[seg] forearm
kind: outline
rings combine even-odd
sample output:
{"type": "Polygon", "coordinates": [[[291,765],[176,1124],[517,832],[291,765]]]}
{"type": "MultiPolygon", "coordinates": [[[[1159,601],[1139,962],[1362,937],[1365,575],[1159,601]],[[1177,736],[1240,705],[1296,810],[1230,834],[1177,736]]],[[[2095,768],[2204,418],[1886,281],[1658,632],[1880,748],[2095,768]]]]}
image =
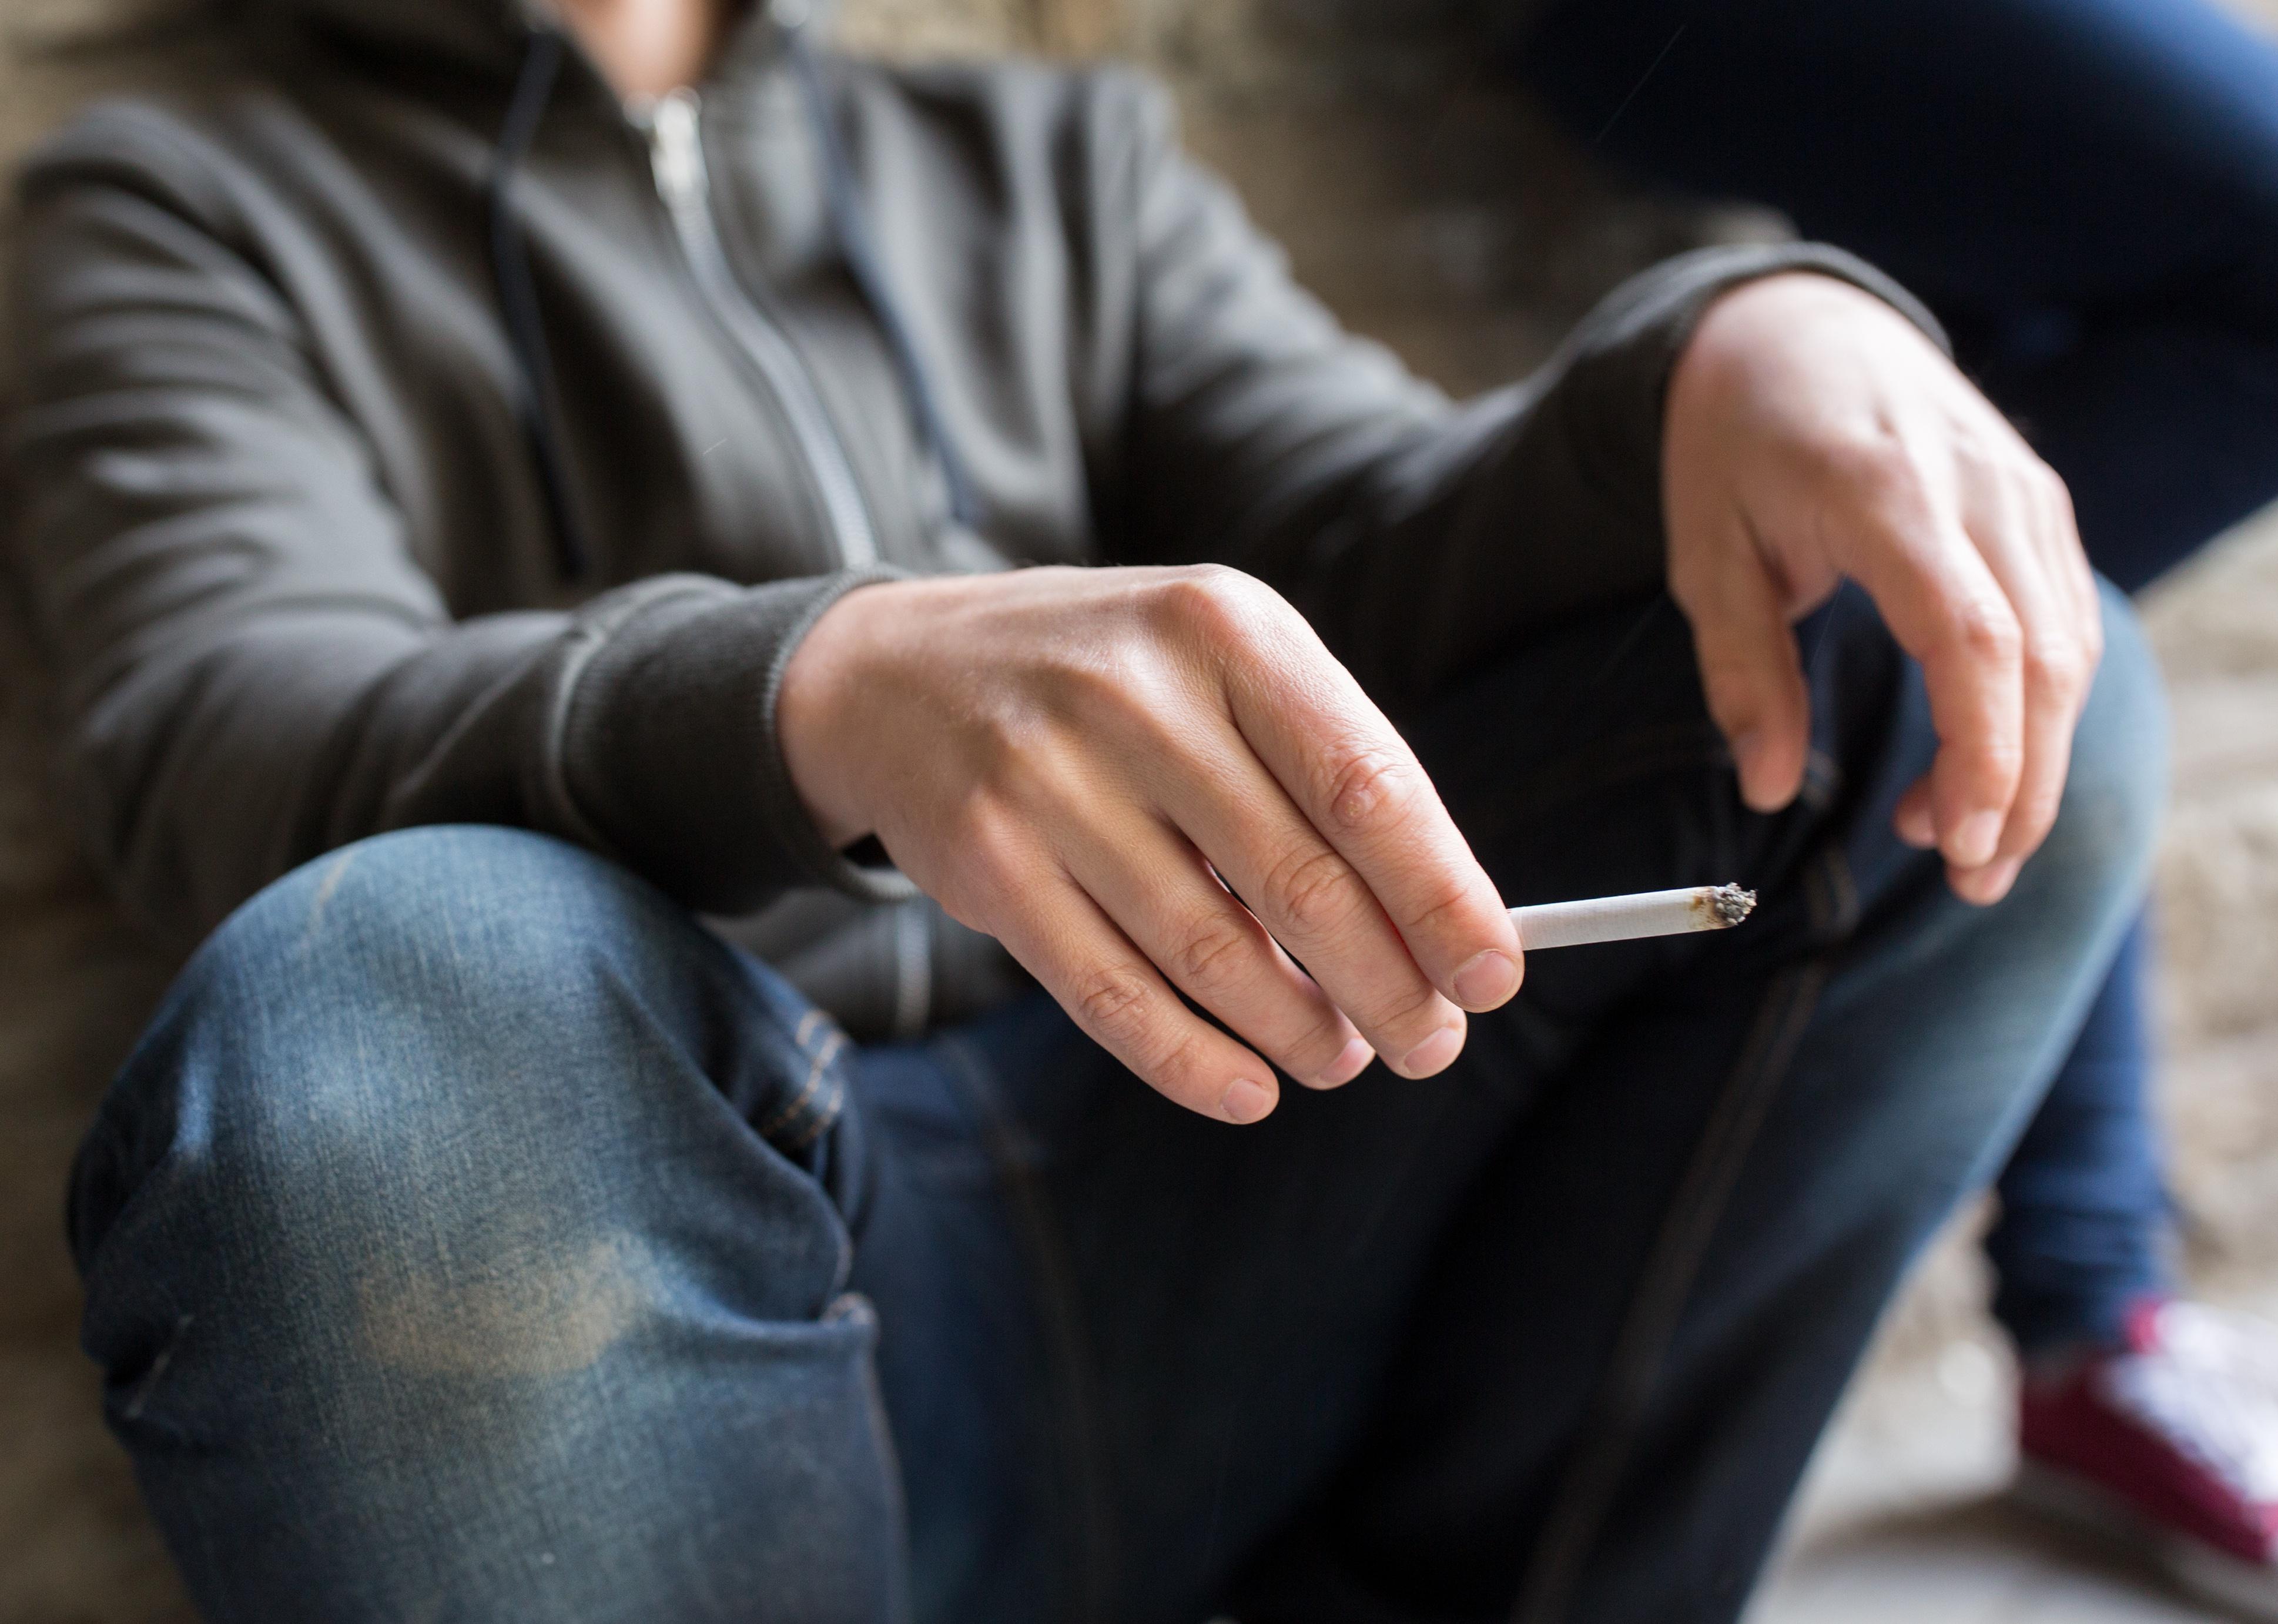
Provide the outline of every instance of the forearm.
{"type": "Polygon", "coordinates": [[[533,829],[609,854],[697,908],[738,913],[799,884],[902,890],[896,877],[858,875],[807,826],[780,772],[770,678],[806,624],[850,583],[824,577],[745,590],[706,577],[644,582],[571,613],[528,612],[426,624],[363,603],[272,608],[226,626],[144,626],[150,647],[99,690],[92,680],[99,653],[61,639],[73,781],[92,850],[124,896],[166,934],[192,940],[264,885],[321,852],[381,831],[429,823],[488,823],[533,829]]]}
{"type": "Polygon", "coordinates": [[[1538,375],[1461,410],[1254,532],[1227,560],[1272,582],[1309,615],[1334,651],[1389,704],[1410,703],[1510,647],[1513,640],[1598,606],[1661,589],[1667,578],[1662,461],[1669,381],[1702,312],[1721,295],[1747,282],[1799,271],[1837,277],[1884,298],[1943,342],[1933,317],[1894,283],[1852,257],[1813,244],[1708,249],[1662,264],[1625,284],[1599,306],[1538,375]]]}

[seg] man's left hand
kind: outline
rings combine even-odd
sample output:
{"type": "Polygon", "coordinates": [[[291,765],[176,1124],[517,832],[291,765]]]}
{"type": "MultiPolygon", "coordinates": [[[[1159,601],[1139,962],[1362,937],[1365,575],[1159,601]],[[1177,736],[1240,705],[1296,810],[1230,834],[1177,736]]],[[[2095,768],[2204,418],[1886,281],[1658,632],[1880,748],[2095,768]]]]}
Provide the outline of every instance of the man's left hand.
{"type": "Polygon", "coordinates": [[[1785,807],[1800,789],[1808,747],[1808,699],[1791,625],[1850,578],[1870,595],[1899,643],[1923,666],[1939,747],[1931,770],[1901,800],[1894,823],[1902,839],[1944,854],[1954,891],[1977,904],[1999,900],[2053,823],[2066,779],[2072,735],[2102,652],[2101,607],[2063,482],[1923,333],[1884,301],[1829,276],[1794,272],[1741,285],[1705,312],[1671,378],[1663,449],[1670,591],[1693,624],[1709,710],[1734,749],[1744,799],[1760,811],[1785,807]]]}

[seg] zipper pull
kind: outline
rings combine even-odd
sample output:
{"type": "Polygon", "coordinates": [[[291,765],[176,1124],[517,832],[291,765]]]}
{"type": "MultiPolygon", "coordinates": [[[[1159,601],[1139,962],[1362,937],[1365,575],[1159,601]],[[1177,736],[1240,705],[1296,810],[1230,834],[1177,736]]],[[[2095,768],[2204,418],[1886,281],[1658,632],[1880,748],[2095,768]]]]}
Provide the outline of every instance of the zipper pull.
{"type": "Polygon", "coordinates": [[[653,165],[659,190],[672,203],[683,206],[703,199],[708,189],[708,179],[700,144],[701,100],[697,91],[684,88],[675,90],[651,104],[647,116],[653,165]]]}

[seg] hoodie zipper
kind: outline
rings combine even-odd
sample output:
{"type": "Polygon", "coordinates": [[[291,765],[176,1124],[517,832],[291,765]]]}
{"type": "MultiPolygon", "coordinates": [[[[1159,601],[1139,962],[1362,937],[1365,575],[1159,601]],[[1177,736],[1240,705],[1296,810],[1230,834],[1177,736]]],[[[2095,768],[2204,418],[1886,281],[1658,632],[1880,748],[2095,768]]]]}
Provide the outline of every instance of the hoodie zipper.
{"type": "Polygon", "coordinates": [[[875,532],[850,458],[826,409],[811,372],[780,327],[745,291],[730,263],[713,213],[709,172],[701,139],[701,100],[697,92],[684,88],[654,103],[644,119],[656,185],[701,295],[715,319],[773,393],[791,426],[804,463],[816,483],[839,565],[863,568],[880,561],[875,532]]]}

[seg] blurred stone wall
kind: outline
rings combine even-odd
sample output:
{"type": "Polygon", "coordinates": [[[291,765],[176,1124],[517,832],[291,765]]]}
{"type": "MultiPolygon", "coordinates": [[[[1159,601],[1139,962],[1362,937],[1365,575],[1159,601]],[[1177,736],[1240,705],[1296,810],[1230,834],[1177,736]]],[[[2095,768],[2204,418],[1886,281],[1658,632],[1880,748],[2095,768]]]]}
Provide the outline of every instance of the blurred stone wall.
{"type": "MultiPolygon", "coordinates": [[[[97,1385],[74,1344],[79,1291],[61,1241],[63,1174],[102,1087],[163,986],[169,967],[125,925],[95,884],[51,803],[47,741],[39,724],[43,694],[0,575],[0,1624],[133,1624],[190,1618],[135,1496],[124,1461],[100,1425],[97,1385]]],[[[47,0],[0,0],[0,166],[88,93],[160,73],[149,59],[76,65],[47,59],[49,50],[98,18],[126,20],[123,8],[47,0]]],[[[0,400],[7,395],[5,353],[0,353],[0,400]]],[[[0,263],[13,245],[0,222],[0,263]]]]}
{"type": "MultiPolygon", "coordinates": [[[[1288,245],[1299,274],[1351,323],[1457,393],[1499,383],[1535,363],[1587,304],[1632,269],[1693,243],[1777,228],[1746,212],[1676,208],[1628,193],[1590,168],[1498,87],[1457,28],[1463,0],[1418,0],[1394,8],[1361,0],[848,0],[842,32],[864,47],[921,54],[1005,50],[1131,56],[1168,74],[1179,90],[1193,144],[1235,182],[1263,222],[1288,245]]],[[[63,1170],[103,1080],[130,1043],[169,969],[122,924],[86,869],[50,801],[38,678],[17,630],[0,621],[0,1624],[135,1624],[187,1617],[96,1413],[94,1379],[72,1346],[77,1294],[58,1236],[63,1170]]],[[[2163,1087],[2192,1270],[2212,1290],[2256,1297],[2278,1278],[2278,521],[2244,533],[2155,595],[2149,617],[2175,685],[2178,801],[2160,872],[2167,1068],[2163,1087]]],[[[74,54],[70,42],[163,11],[169,0],[0,0],[0,163],[88,94],[183,71],[178,57],[74,54]]],[[[1959,1336],[1985,1340],[1977,1267],[1958,1230],[1922,1274],[1884,1337],[1884,1361],[1907,1361],[1959,1336]]],[[[2276,21],[2278,0],[2251,0],[2276,21]]]]}

